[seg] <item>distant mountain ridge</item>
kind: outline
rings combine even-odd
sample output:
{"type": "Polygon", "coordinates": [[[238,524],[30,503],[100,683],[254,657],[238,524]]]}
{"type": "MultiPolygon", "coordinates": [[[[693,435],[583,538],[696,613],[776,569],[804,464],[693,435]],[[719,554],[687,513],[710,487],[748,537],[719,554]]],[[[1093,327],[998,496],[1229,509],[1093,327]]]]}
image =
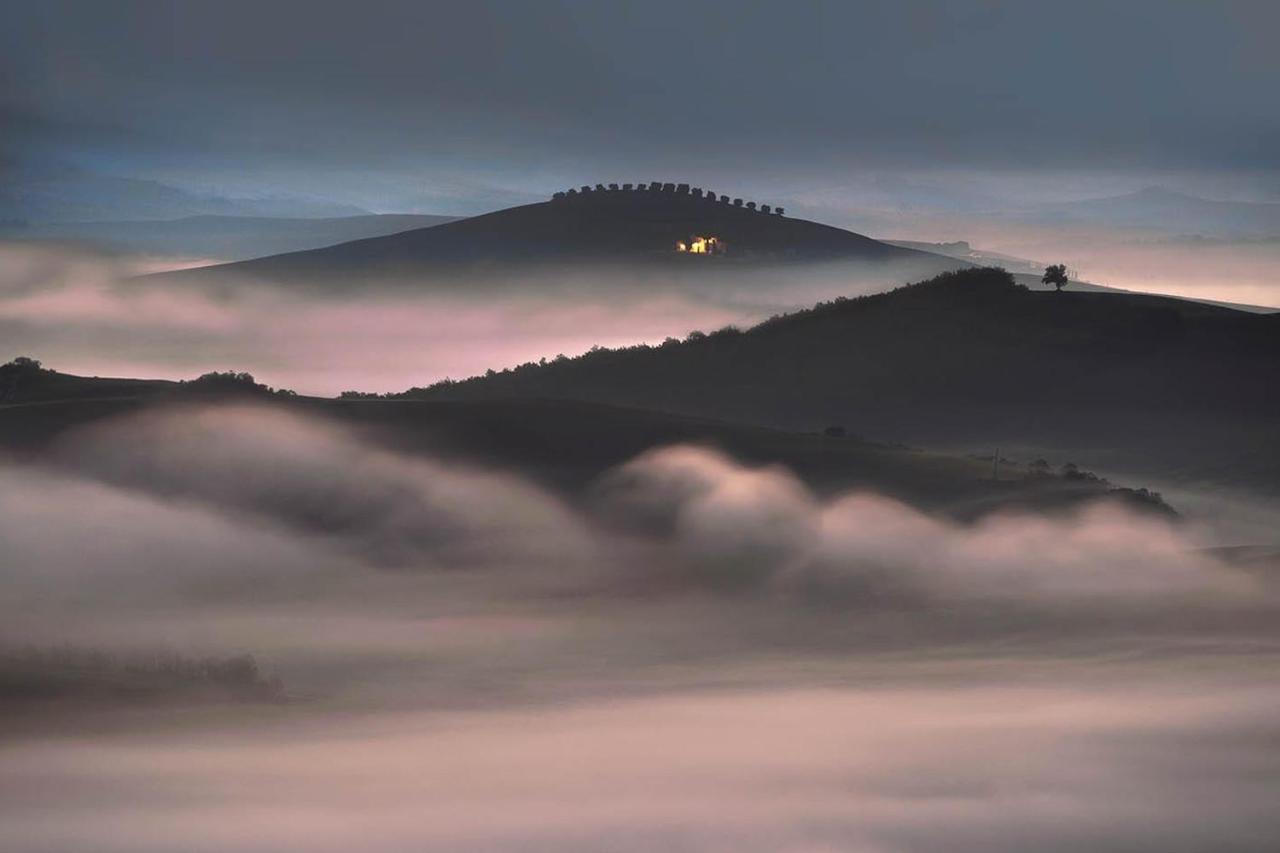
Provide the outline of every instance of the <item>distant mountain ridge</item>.
{"type": "Polygon", "coordinates": [[[457,217],[414,214],[370,214],[361,216],[314,218],[206,215],[167,220],[143,220],[53,223],[38,225],[0,227],[0,237],[23,240],[74,241],[107,251],[232,261],[321,247],[368,237],[381,236],[455,221],[457,217]]]}
{"type": "Polygon", "coordinates": [[[1280,204],[1272,203],[1211,200],[1158,187],[1149,187],[1132,193],[1110,197],[1043,204],[1034,209],[1034,218],[1046,223],[1080,223],[1142,228],[1177,234],[1213,236],[1258,237],[1280,237],[1280,204]]]}

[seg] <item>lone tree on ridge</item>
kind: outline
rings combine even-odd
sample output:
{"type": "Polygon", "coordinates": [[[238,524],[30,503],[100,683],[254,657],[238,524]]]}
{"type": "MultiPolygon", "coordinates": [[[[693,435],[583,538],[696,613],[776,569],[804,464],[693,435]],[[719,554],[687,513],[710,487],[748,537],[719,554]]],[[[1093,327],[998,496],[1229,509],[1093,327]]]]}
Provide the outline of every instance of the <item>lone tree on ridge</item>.
{"type": "Polygon", "coordinates": [[[1068,284],[1068,278],[1066,266],[1063,264],[1052,264],[1046,267],[1042,279],[1043,284],[1051,284],[1055,286],[1057,292],[1061,292],[1062,288],[1068,284]]]}

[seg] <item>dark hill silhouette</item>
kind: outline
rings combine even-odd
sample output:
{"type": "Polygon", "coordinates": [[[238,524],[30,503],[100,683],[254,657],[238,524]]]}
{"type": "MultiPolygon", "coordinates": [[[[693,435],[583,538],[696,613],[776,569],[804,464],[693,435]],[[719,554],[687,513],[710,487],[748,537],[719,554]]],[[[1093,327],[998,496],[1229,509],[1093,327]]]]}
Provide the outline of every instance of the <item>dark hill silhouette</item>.
{"type": "Polygon", "coordinates": [[[836,302],[770,320],[748,331],[725,330],[663,345],[607,350],[407,392],[406,396],[445,401],[531,397],[588,400],[795,429],[813,429],[836,422],[863,434],[936,446],[1023,444],[1097,452],[1083,461],[1118,461],[1103,450],[1122,450],[1126,468],[1145,458],[1144,471],[1195,473],[1280,486],[1280,314],[1258,315],[1164,297],[1116,294],[1031,292],[1001,269],[959,271],[888,293],[836,302]]]}
{"type": "Polygon", "coordinates": [[[783,464],[823,495],[868,488],[927,510],[966,520],[1009,508],[1042,511],[1070,510],[1083,502],[1106,498],[1165,515],[1172,511],[1156,494],[1112,485],[1089,475],[1055,474],[1004,459],[998,480],[993,480],[990,460],[961,457],[866,441],[852,436],[793,432],[731,424],[713,420],[583,402],[525,400],[462,402],[375,399],[337,400],[259,393],[251,399],[242,394],[190,394],[178,383],[83,378],[46,371],[31,382],[36,401],[0,403],[0,451],[27,460],[59,459],[59,449],[96,422],[173,407],[239,405],[247,402],[284,408],[311,417],[351,424],[364,436],[402,452],[423,453],[518,472],[572,501],[592,502],[593,484],[607,471],[654,447],[688,444],[720,448],[747,464],[783,464]],[[55,388],[69,395],[61,399],[49,399],[55,388]]]}
{"type": "Polygon", "coordinates": [[[684,270],[721,271],[752,265],[825,261],[854,261],[880,265],[909,264],[917,275],[955,268],[960,261],[891,245],[842,229],[697,196],[688,191],[618,190],[595,191],[507,209],[423,229],[353,241],[323,248],[165,274],[181,281],[204,281],[235,277],[305,285],[375,279],[420,278],[469,270],[485,273],[512,267],[528,269],[543,265],[588,264],[634,266],[663,264],[684,270]],[[677,253],[676,244],[697,235],[716,236],[729,247],[725,255],[712,257],[677,253]]]}
{"type": "Polygon", "coordinates": [[[174,387],[176,383],[163,380],[148,380],[121,378],[84,377],[62,373],[43,367],[38,360],[20,356],[0,366],[0,406],[28,406],[69,399],[125,399],[150,396],[174,387]]]}

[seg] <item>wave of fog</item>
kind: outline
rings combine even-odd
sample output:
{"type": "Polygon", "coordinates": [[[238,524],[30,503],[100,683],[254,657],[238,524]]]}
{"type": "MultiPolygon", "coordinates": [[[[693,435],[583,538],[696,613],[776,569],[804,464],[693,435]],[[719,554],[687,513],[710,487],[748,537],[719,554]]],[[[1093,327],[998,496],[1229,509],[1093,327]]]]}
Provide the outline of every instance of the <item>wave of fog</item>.
{"type": "Polygon", "coordinates": [[[669,530],[676,548],[669,563],[733,585],[763,580],[822,597],[853,596],[1040,601],[1060,604],[1088,599],[1105,604],[1135,597],[1152,606],[1172,600],[1248,597],[1257,592],[1250,581],[1195,553],[1188,538],[1166,521],[1136,515],[1117,506],[1099,503],[1070,518],[1002,515],[968,526],[933,518],[900,503],[874,494],[851,494],[826,503],[817,501],[793,475],[782,469],[747,470],[728,458],[700,448],[679,447],[650,451],[613,474],[603,489],[622,525],[669,530]]]}
{"type": "Polygon", "coordinates": [[[195,500],[250,520],[263,520],[355,550],[370,562],[394,565],[422,565],[452,568],[478,563],[506,562],[522,566],[575,560],[585,541],[578,522],[550,496],[510,476],[476,471],[462,471],[436,460],[406,457],[372,447],[335,427],[276,410],[226,407],[192,407],[147,414],[101,426],[65,444],[60,454],[64,464],[105,481],[159,495],[195,500]]]}
{"type": "Polygon", "coordinates": [[[1181,528],[1105,504],[1062,518],[1003,516],[965,527],[872,494],[819,499],[785,469],[747,467],[709,448],[673,447],[651,451],[605,476],[584,500],[569,500],[509,475],[388,449],[371,436],[273,409],[181,406],[92,426],[61,442],[51,462],[0,467],[0,636],[4,643],[128,650],[164,648],[195,656],[254,653],[297,699],[281,707],[90,708],[95,724],[24,718],[0,752],[0,846],[7,850],[687,850],[1265,849],[1278,830],[1270,793],[1280,773],[1274,718],[1277,606],[1273,581],[1205,557],[1181,528]]]}
{"type": "Polygon", "coordinates": [[[877,291],[927,276],[907,270],[819,269],[803,276],[763,273],[695,281],[674,281],[662,273],[575,270],[461,281],[350,282],[347,286],[302,291],[261,281],[226,280],[215,284],[183,284],[134,278],[156,270],[156,259],[104,255],[70,246],[0,242],[0,336],[13,355],[29,354],[66,373],[180,379],[212,370],[249,370],[266,383],[308,394],[335,395],[343,390],[396,391],[448,377],[459,378],[563,353],[574,356],[594,346],[622,346],[755,321],[826,298],[877,291]]]}
{"type": "Polygon", "coordinates": [[[219,618],[243,604],[233,623],[267,603],[347,620],[355,613],[413,621],[414,595],[430,596],[432,606],[473,610],[504,602],[540,619],[561,612],[555,600],[579,596],[607,608],[706,601],[719,614],[741,605],[800,614],[816,607],[872,614],[884,605],[911,614],[950,612],[975,637],[997,635],[1009,621],[992,613],[1066,614],[1102,622],[1124,612],[1128,624],[1166,627],[1189,613],[1241,615],[1270,607],[1270,591],[1261,578],[1211,560],[1180,527],[1105,502],[1064,517],[1000,515],[969,526],[943,521],[872,493],[820,500],[787,470],[747,468],[708,448],[680,447],[652,450],[604,477],[585,501],[567,501],[511,474],[463,468],[446,460],[389,450],[364,435],[293,412],[269,408],[174,406],[81,429],[58,444],[50,467],[8,467],[0,491],[0,544],[11,577],[7,605],[14,624],[66,628],[68,610],[85,604],[84,621],[162,643],[174,616],[217,634],[219,618]],[[145,619],[110,625],[117,612],[145,611],[152,600],[164,604],[155,636],[142,637],[145,619]]]}

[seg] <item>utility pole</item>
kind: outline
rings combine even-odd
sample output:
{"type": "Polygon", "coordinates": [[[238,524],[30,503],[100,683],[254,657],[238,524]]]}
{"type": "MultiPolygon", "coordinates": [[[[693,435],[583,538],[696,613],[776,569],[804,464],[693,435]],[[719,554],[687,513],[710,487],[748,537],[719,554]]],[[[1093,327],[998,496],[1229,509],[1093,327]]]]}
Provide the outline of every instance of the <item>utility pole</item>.
{"type": "Polygon", "coordinates": [[[993,481],[998,481],[998,472],[1000,457],[1000,450],[998,446],[993,457],[993,462],[992,477],[993,481]]]}

